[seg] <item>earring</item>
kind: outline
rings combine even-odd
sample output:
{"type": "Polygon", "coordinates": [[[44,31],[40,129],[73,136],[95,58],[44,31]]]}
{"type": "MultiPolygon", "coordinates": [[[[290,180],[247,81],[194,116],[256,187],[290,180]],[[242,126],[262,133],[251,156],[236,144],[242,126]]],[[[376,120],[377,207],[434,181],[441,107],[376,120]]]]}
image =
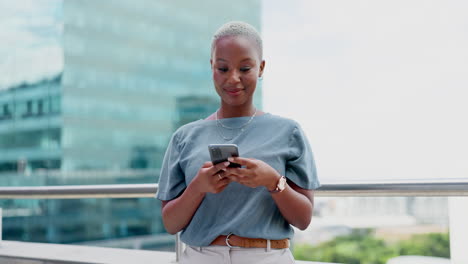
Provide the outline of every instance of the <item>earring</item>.
{"type": "Polygon", "coordinates": [[[260,81],[264,80],[263,79],[263,76],[259,76],[258,79],[260,81]]]}

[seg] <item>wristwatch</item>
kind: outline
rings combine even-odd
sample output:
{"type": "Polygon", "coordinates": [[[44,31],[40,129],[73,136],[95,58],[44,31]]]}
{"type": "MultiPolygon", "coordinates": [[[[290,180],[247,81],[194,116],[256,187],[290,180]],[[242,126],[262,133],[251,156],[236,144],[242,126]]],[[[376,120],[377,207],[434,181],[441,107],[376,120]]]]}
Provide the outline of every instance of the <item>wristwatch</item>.
{"type": "Polygon", "coordinates": [[[285,176],[281,176],[279,180],[275,189],[271,191],[268,192],[272,193],[276,193],[281,192],[286,188],[286,178],[285,176]]]}

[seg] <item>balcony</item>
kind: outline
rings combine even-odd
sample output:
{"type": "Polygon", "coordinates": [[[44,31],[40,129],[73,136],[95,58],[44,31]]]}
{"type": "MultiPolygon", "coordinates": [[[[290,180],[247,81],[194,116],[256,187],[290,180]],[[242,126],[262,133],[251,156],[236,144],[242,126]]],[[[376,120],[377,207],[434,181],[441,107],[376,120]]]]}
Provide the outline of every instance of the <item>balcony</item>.
{"type": "MultiPolygon", "coordinates": [[[[451,258],[463,259],[468,257],[463,248],[462,240],[468,236],[468,231],[464,226],[468,218],[467,214],[460,214],[461,210],[456,209],[464,206],[464,199],[457,196],[468,196],[468,180],[439,180],[430,182],[412,181],[405,181],[330,183],[325,183],[316,193],[317,197],[377,197],[400,196],[411,197],[422,196],[455,197],[451,204],[451,258]]],[[[176,252],[169,252],[112,248],[93,246],[53,244],[10,241],[2,241],[0,247],[0,262],[5,263],[43,264],[74,263],[130,263],[136,260],[140,263],[152,263],[156,260],[160,263],[176,263],[184,247],[176,235],[176,252]]],[[[152,198],[157,189],[157,184],[123,184],[121,185],[104,185],[21,187],[6,187],[0,188],[0,199],[71,199],[94,198],[142,198],[146,197],[152,198]]],[[[428,263],[433,263],[438,258],[427,258],[428,263]]],[[[299,263],[321,263],[319,262],[295,261],[299,263]]],[[[437,263],[446,263],[444,259],[439,259],[437,263]]]]}

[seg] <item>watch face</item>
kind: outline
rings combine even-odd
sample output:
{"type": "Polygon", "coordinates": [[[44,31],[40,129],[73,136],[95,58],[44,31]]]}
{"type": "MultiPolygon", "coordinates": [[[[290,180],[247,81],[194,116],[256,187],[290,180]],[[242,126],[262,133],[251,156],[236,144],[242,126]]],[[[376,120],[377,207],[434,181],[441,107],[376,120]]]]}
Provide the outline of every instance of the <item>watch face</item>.
{"type": "Polygon", "coordinates": [[[285,189],[286,183],[286,178],[283,176],[282,176],[279,181],[278,186],[279,189],[281,190],[285,189]]]}

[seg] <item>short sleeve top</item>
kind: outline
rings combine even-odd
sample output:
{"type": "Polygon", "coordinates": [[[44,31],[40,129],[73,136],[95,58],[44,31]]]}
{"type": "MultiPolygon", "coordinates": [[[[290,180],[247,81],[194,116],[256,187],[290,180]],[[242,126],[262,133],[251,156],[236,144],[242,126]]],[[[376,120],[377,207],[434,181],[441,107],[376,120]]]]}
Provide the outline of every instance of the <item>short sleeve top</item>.
{"type": "MultiPolygon", "coordinates": [[[[221,126],[214,120],[199,120],[180,127],[173,135],[166,152],[162,165],[158,191],[155,197],[164,201],[171,200],[179,196],[185,189],[196,175],[204,163],[210,160],[208,145],[227,143],[238,145],[240,156],[262,160],[300,187],[306,189],[315,189],[320,186],[312,151],[309,143],[298,123],[289,119],[267,113],[256,117],[240,131],[230,130],[221,126]],[[226,142],[225,137],[237,136],[226,142]]],[[[181,239],[184,243],[193,246],[208,246],[217,236],[231,233],[244,237],[271,239],[277,239],[292,238],[294,232],[291,226],[283,217],[267,189],[263,187],[251,188],[232,181],[223,191],[217,194],[207,193],[188,225],[182,230],[181,239]]],[[[239,127],[249,121],[250,117],[238,117],[221,119],[222,124],[227,127],[239,127]]]]}

